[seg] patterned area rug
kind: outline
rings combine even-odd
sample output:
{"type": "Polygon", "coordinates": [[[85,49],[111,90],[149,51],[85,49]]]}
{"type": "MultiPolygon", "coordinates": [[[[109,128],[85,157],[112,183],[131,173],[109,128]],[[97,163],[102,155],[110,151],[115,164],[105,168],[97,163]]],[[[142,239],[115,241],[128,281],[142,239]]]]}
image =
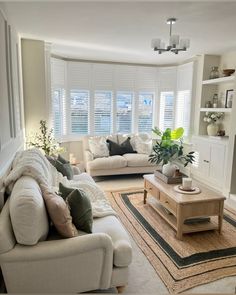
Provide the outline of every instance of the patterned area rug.
{"type": "MultiPolygon", "coordinates": [[[[154,210],[151,206],[143,204],[143,192],[139,190],[130,192],[109,192],[107,195],[113,207],[119,215],[122,222],[152,265],[171,293],[179,293],[199,285],[207,283],[226,277],[236,275],[236,212],[225,208],[223,226],[223,230],[221,235],[216,231],[212,231],[188,234],[184,236],[182,241],[176,239],[175,232],[154,210]]],[[[212,218],[212,222],[217,222],[217,218],[212,218]]]]}

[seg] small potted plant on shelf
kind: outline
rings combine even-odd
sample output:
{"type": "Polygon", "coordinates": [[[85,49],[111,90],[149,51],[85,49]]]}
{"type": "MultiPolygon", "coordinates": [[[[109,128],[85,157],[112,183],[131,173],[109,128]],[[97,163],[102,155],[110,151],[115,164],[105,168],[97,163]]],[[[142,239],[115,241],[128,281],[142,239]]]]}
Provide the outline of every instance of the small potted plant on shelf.
{"type": "Polygon", "coordinates": [[[218,121],[223,118],[224,114],[225,113],[219,112],[206,112],[204,117],[203,120],[203,121],[208,123],[207,128],[207,134],[210,136],[216,136],[218,132],[219,128],[217,121],[218,121]]]}
{"type": "Polygon", "coordinates": [[[163,132],[161,131],[156,127],[151,131],[161,139],[157,139],[155,144],[154,144],[152,153],[149,156],[149,161],[158,165],[161,164],[162,166],[162,173],[168,177],[174,177],[175,172],[178,168],[174,163],[175,161],[179,161],[183,163],[185,168],[190,162],[192,164],[194,161],[194,152],[192,151],[187,154],[184,154],[183,147],[183,138],[184,130],[182,127],[174,130],[168,128],[163,132]]]}

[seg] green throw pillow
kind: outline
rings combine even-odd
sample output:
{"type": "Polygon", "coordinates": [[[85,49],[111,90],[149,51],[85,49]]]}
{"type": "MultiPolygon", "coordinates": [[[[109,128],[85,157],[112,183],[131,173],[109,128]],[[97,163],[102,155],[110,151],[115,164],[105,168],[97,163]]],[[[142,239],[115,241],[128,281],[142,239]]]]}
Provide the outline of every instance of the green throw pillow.
{"type": "Polygon", "coordinates": [[[72,191],[73,193],[74,189],[69,187],[64,186],[62,183],[59,183],[59,191],[61,196],[65,201],[67,197],[72,191]]]}
{"type": "Polygon", "coordinates": [[[61,162],[63,164],[68,164],[69,162],[69,161],[65,159],[59,154],[57,160],[61,162]]]}
{"type": "Polygon", "coordinates": [[[49,162],[56,168],[58,172],[62,173],[62,175],[67,177],[69,179],[67,180],[72,180],[74,175],[73,170],[69,162],[66,162],[66,160],[62,158],[59,158],[61,159],[63,159],[66,163],[61,162],[58,157],[58,159],[55,158],[50,156],[46,156],[49,162]]]}
{"type": "Polygon", "coordinates": [[[92,208],[90,200],[86,195],[85,192],[79,189],[75,189],[68,187],[65,186],[61,183],[59,183],[59,193],[60,191],[62,197],[67,203],[70,209],[70,212],[72,217],[72,221],[76,228],[83,231],[88,233],[92,233],[93,218],[92,213],[92,208]]]}
{"type": "Polygon", "coordinates": [[[70,164],[71,163],[62,164],[64,163],[62,163],[58,160],[56,160],[55,167],[57,170],[57,171],[62,173],[62,175],[67,177],[69,181],[73,179],[73,170],[70,164]]]}
{"type": "Polygon", "coordinates": [[[93,218],[92,213],[92,208],[91,203],[89,199],[83,191],[79,189],[74,189],[68,196],[66,200],[67,203],[70,209],[70,212],[72,217],[72,221],[76,228],[83,231],[87,233],[92,233],[93,218]]]}

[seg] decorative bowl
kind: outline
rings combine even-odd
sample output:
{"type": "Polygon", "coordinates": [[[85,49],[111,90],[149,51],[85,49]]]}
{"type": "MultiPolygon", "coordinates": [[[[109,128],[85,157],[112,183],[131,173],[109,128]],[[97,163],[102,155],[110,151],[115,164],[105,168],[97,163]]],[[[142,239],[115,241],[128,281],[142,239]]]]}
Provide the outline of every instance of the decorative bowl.
{"type": "Polygon", "coordinates": [[[235,72],[235,69],[225,69],[224,68],[223,73],[225,77],[230,76],[235,72]]]}

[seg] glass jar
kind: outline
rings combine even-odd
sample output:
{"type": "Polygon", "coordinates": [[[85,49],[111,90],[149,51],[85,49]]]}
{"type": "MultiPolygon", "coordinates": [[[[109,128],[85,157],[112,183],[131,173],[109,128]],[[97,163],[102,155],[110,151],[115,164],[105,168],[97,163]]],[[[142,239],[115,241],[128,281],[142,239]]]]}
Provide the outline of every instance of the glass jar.
{"type": "Polygon", "coordinates": [[[213,79],[219,78],[219,71],[217,66],[215,66],[211,68],[210,77],[208,78],[213,79]]]}
{"type": "Polygon", "coordinates": [[[211,101],[207,101],[205,105],[205,108],[212,108],[212,104],[211,101]]]}
{"type": "Polygon", "coordinates": [[[213,99],[213,108],[217,108],[218,106],[218,94],[214,94],[213,99]]]}

